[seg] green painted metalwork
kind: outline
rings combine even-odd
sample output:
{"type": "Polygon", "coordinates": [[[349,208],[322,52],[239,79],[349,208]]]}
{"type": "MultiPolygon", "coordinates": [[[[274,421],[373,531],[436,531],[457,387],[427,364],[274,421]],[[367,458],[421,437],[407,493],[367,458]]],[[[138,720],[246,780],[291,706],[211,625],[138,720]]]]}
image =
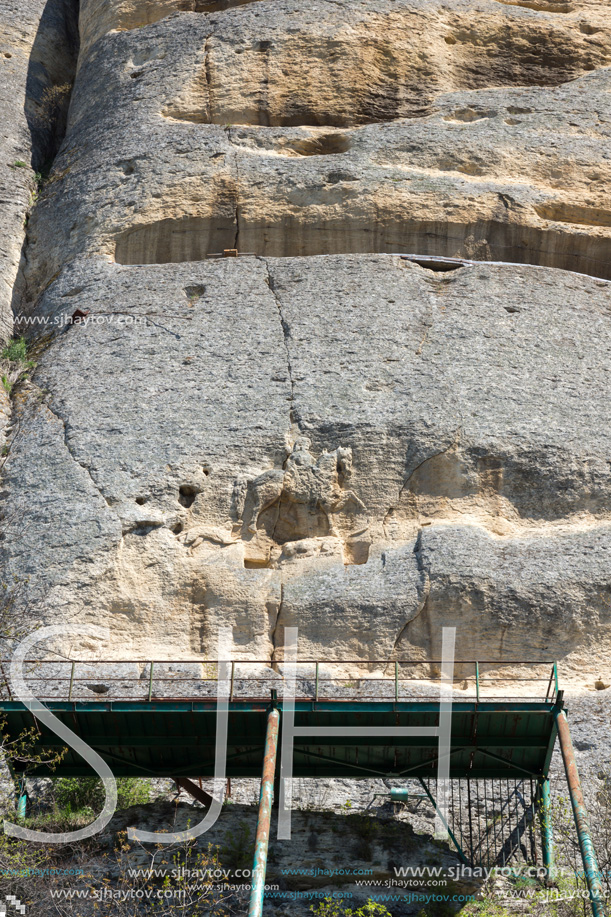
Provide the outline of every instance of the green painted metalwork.
{"type": "MultiPolygon", "coordinates": [[[[48,701],[48,708],[95,749],[109,764],[117,776],[152,775],[202,777],[213,777],[216,718],[216,700],[129,702],[98,699],[93,701],[48,701]]],[[[399,776],[436,777],[438,751],[436,736],[366,737],[366,727],[436,727],[439,720],[439,704],[427,701],[309,701],[297,700],[294,708],[296,726],[318,727],[350,726],[363,728],[363,738],[328,736],[295,738],[294,771],[295,777],[399,776]]],[[[540,777],[547,772],[549,750],[555,725],[555,704],[549,702],[454,702],[452,720],[451,779],[467,777],[487,779],[518,777],[525,771],[540,777]]],[[[228,777],[260,776],[269,701],[235,700],[229,703],[228,777]]],[[[21,702],[1,702],[0,713],[7,721],[7,731],[14,736],[35,725],[33,717],[21,702]]],[[[91,774],[86,764],[70,748],[55,772],[57,776],[83,776],[91,774]]],[[[36,751],[62,747],[62,742],[42,724],[36,742],[36,751]]],[[[43,765],[33,773],[37,776],[48,775],[49,771],[43,765]]]]}
{"type": "Polygon", "coordinates": [[[24,794],[19,797],[17,807],[17,817],[21,819],[25,819],[27,812],[27,796],[28,795],[24,794]]]}
{"type": "Polygon", "coordinates": [[[261,917],[263,908],[265,882],[270,832],[279,729],[280,717],[278,709],[273,707],[269,711],[267,722],[260,795],[251,890],[248,917],[261,917]]]}
{"type": "Polygon", "coordinates": [[[435,809],[446,829],[450,838],[456,849],[460,859],[466,865],[471,865],[470,861],[467,857],[452,831],[446,819],[438,808],[435,799],[423,779],[419,777],[419,781],[431,803],[432,803],[435,809]]]}
{"type": "Polygon", "coordinates": [[[415,799],[429,799],[428,795],[420,794],[415,794],[406,788],[391,788],[390,793],[390,800],[396,802],[406,802],[415,799]]]}
{"type": "MultiPolygon", "coordinates": [[[[359,678],[355,697],[336,697],[338,681],[323,674],[317,661],[307,660],[298,664],[311,666],[295,704],[295,726],[309,729],[324,728],[324,734],[295,736],[293,768],[294,777],[349,777],[418,778],[433,806],[436,802],[425,780],[435,779],[440,758],[435,729],[439,728],[440,704],[433,688],[430,696],[407,699],[401,685],[414,679],[400,677],[401,665],[422,666],[426,663],[401,660],[395,663],[394,678],[369,679],[377,683],[371,695],[358,694],[364,680],[359,678]],[[368,735],[370,727],[411,729],[415,735],[368,735]],[[356,735],[339,736],[337,727],[352,727],[356,735]],[[307,686],[315,667],[314,693],[307,686]],[[325,696],[327,682],[334,690],[325,696]],[[380,697],[380,681],[386,682],[380,697]]],[[[475,666],[475,699],[453,700],[450,752],[450,780],[517,780],[525,774],[537,781],[541,789],[544,865],[553,870],[553,842],[549,820],[549,770],[555,739],[559,735],[594,917],[604,917],[601,886],[560,689],[556,664],[546,673],[541,689],[527,699],[483,699],[482,665],[492,665],[491,661],[456,664],[475,666]]],[[[67,700],[45,699],[46,706],[103,757],[117,776],[211,777],[214,773],[217,700],[200,687],[212,678],[177,678],[173,683],[198,681],[197,693],[164,698],[163,684],[169,682],[151,660],[147,692],[137,684],[144,696],[87,700],[79,699],[78,680],[74,662],[62,692],[67,700]]],[[[251,917],[260,917],[263,893],[280,711],[263,696],[243,696],[243,676],[236,677],[236,666],[249,664],[245,661],[232,664],[226,777],[257,777],[263,770],[251,917]]],[[[35,720],[25,705],[13,699],[6,681],[8,700],[0,699],[0,718],[5,721],[4,731],[10,738],[36,726],[35,752],[41,754],[63,746],[55,735],[35,720]]],[[[70,748],[53,774],[60,776],[88,776],[91,770],[70,748]]],[[[450,827],[446,826],[462,860],[468,862],[450,827]]],[[[32,775],[45,776],[50,772],[43,764],[32,775]]],[[[391,792],[391,798],[404,798],[400,788],[391,792]]],[[[351,661],[361,666],[372,664],[362,660],[351,661]]],[[[122,682],[124,675],[108,681],[122,682]]]]}
{"type": "Polygon", "coordinates": [[[550,781],[546,778],[541,778],[538,782],[538,791],[537,798],[541,828],[543,865],[546,869],[549,880],[554,878],[554,856],[553,829],[551,813],[550,781]]]}
{"type": "Polygon", "coordinates": [[[594,917],[605,917],[604,902],[604,893],[594,847],[591,839],[588,816],[582,792],[570,733],[566,716],[563,710],[559,709],[556,713],[558,734],[569,791],[582,859],[594,917]]]}

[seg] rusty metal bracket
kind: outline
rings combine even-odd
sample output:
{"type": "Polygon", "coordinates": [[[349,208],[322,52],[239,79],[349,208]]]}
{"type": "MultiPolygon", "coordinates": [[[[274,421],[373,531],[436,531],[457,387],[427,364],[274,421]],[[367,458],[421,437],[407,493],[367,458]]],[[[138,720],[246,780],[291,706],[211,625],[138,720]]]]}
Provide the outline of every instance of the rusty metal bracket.
{"type": "Polygon", "coordinates": [[[214,800],[207,792],[187,778],[183,777],[176,777],[174,780],[178,788],[183,790],[189,794],[198,801],[207,807],[211,805],[214,800]]]}

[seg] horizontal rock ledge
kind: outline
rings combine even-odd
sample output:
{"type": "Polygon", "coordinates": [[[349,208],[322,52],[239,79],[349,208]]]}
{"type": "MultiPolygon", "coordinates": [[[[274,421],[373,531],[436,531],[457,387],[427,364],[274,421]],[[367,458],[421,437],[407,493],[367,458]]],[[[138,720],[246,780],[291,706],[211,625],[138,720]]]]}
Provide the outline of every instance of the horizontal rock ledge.
{"type": "MultiPolygon", "coordinates": [[[[611,232],[607,238],[567,229],[544,229],[513,223],[488,221],[461,224],[456,222],[414,221],[392,224],[381,219],[379,225],[360,225],[352,219],[307,224],[294,217],[287,217],[276,224],[247,222],[243,217],[237,225],[230,218],[187,218],[169,219],[127,230],[118,237],[115,250],[115,262],[126,265],[178,263],[203,260],[209,256],[240,246],[241,251],[267,257],[293,257],[344,254],[406,253],[470,259],[476,250],[481,260],[544,266],[611,279],[611,232]]],[[[558,219],[561,214],[571,219],[577,211],[582,223],[590,211],[586,208],[551,206],[540,211],[558,219]]],[[[611,226],[611,213],[606,216],[593,208],[590,225],[611,226]]]]}

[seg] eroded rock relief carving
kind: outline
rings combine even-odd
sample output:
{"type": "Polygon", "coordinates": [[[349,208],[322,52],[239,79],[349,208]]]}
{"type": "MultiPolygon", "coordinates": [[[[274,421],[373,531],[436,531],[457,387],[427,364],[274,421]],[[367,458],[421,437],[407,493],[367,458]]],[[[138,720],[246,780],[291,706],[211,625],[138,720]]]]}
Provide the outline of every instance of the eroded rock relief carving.
{"type": "Polygon", "coordinates": [[[269,469],[252,480],[237,482],[234,494],[234,506],[238,519],[236,527],[240,529],[245,543],[245,566],[273,566],[290,560],[321,555],[342,559],[346,564],[361,564],[367,561],[371,539],[366,507],[356,493],[347,486],[352,476],[352,452],[350,448],[340,447],[332,452],[323,451],[317,459],[312,455],[310,439],[301,436],[295,443],[283,469],[269,469]]]}

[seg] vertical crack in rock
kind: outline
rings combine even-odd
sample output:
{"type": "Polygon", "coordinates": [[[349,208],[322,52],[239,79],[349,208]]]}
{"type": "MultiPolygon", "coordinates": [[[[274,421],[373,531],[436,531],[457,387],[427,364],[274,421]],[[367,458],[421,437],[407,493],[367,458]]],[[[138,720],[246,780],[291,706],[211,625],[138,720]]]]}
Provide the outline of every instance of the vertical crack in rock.
{"type": "MultiPolygon", "coordinates": [[[[239,159],[239,154],[236,149],[234,156],[235,162],[235,217],[236,229],[234,243],[234,249],[239,252],[240,226],[240,182],[239,159]]],[[[229,127],[227,130],[228,139],[230,140],[231,134],[231,130],[229,127]]]]}
{"type": "MultiPolygon", "coordinates": [[[[1,482],[3,470],[10,458],[13,447],[18,440],[22,432],[22,425],[20,419],[13,423],[11,417],[5,426],[0,432],[3,432],[2,458],[0,461],[0,480],[1,482]]],[[[11,408],[13,403],[11,399],[11,408]]]]}
{"type": "Polygon", "coordinates": [[[95,489],[107,506],[108,502],[101,489],[93,477],[90,468],[86,465],[79,461],[75,455],[70,443],[68,435],[68,422],[55,410],[54,410],[46,399],[43,403],[51,415],[57,419],[62,425],[64,444],[69,455],[76,465],[84,470],[91,481],[95,489]]]}
{"type": "MultiPolygon", "coordinates": [[[[277,642],[277,634],[283,606],[284,598],[284,584],[280,581],[280,600],[277,609],[276,617],[271,635],[271,646],[272,650],[271,655],[271,663],[273,664],[280,660],[276,660],[277,642]]],[[[270,604],[268,603],[268,609],[270,604]]]]}
{"type": "Polygon", "coordinates": [[[234,243],[234,250],[239,251],[240,224],[240,216],[239,193],[239,186],[236,191],[235,213],[236,229],[234,243]]]}
{"type": "MultiPolygon", "coordinates": [[[[75,76],[79,49],[78,17],[79,0],[38,0],[34,3],[24,3],[23,20],[19,3],[9,12],[3,7],[3,91],[1,100],[3,131],[0,141],[0,184],[3,194],[3,240],[0,262],[0,337],[6,341],[14,334],[13,317],[19,314],[26,293],[25,274],[29,264],[29,246],[28,223],[31,211],[51,169],[66,132],[68,110],[75,76]]],[[[0,429],[13,411],[6,392],[0,392],[0,429]]]]}
{"type": "Polygon", "coordinates": [[[396,502],[388,509],[384,518],[383,525],[387,525],[392,514],[398,509],[404,494],[408,487],[414,475],[429,462],[438,458],[448,453],[457,445],[460,440],[462,429],[462,417],[461,421],[455,432],[451,443],[445,448],[426,457],[411,470],[400,488],[396,502]]]}
{"type": "Polygon", "coordinates": [[[421,613],[428,598],[430,587],[430,581],[429,572],[424,563],[422,540],[424,531],[420,529],[416,539],[413,551],[416,561],[418,573],[421,581],[423,598],[419,606],[416,616],[421,613]]]}
{"type": "Polygon", "coordinates": [[[434,324],[435,310],[435,298],[432,294],[429,298],[430,300],[430,310],[428,320],[423,323],[424,327],[424,331],[423,336],[416,351],[415,350],[416,356],[421,356],[424,347],[427,341],[434,324]]]}
{"type": "Polygon", "coordinates": [[[212,37],[212,32],[205,38],[204,53],[204,70],[206,82],[207,92],[208,118],[210,123],[212,120],[212,83],[210,63],[210,41],[212,37]]]}
{"type": "Polygon", "coordinates": [[[396,652],[400,643],[407,631],[409,627],[425,610],[428,604],[431,586],[429,570],[424,562],[422,542],[423,530],[420,528],[415,542],[413,552],[416,562],[420,583],[418,588],[421,598],[415,613],[406,622],[395,639],[392,651],[392,655],[396,652]]]}
{"type": "Polygon", "coordinates": [[[296,426],[299,432],[303,432],[300,420],[295,413],[294,407],[295,385],[289,345],[290,333],[290,328],[284,316],[280,298],[276,291],[272,274],[271,273],[267,259],[261,258],[266,268],[267,273],[266,282],[275,300],[281,325],[285,350],[286,354],[287,366],[291,392],[290,397],[290,409],[289,413],[291,433],[296,426]]]}
{"type": "Polygon", "coordinates": [[[79,0],[49,0],[41,18],[37,35],[32,49],[27,80],[25,112],[32,141],[32,166],[35,171],[47,173],[63,142],[67,127],[67,119],[80,49],[79,28],[79,0]]]}

